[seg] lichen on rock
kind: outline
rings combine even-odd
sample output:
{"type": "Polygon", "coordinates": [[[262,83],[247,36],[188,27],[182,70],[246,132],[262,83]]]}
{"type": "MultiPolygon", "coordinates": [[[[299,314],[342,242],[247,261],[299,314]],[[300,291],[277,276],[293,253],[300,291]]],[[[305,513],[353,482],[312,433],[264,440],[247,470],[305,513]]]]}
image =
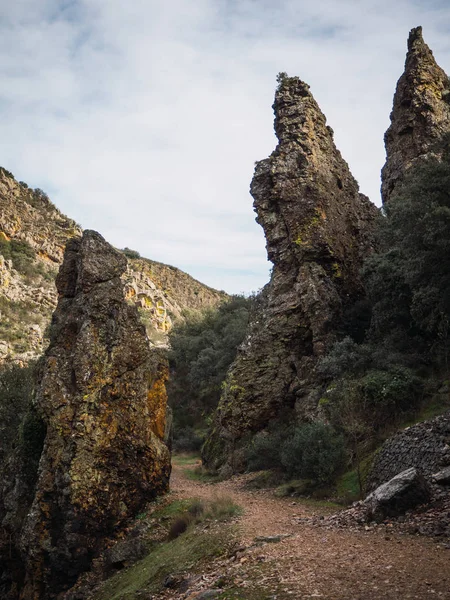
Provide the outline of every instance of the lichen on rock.
{"type": "Polygon", "coordinates": [[[46,433],[33,500],[16,543],[23,559],[25,575],[21,593],[23,598],[53,598],[73,585],[81,572],[87,570],[107,537],[151,500],[168,489],[170,470],[170,454],[164,442],[166,398],[164,384],[167,368],[160,353],[152,351],[135,307],[126,303],[120,278],[126,267],[126,258],[112,247],[97,232],[85,231],[82,238],[74,238],[69,241],[57,280],[59,299],[52,321],[49,347],[40,363],[36,389],[35,407],[46,425],[46,433]]]}
{"type": "Polygon", "coordinates": [[[334,143],[332,131],[306,84],[296,77],[281,76],[275,98],[275,129],[279,142],[271,157],[257,163],[251,187],[258,222],[264,229],[268,257],[273,263],[272,276],[261,297],[246,339],[229,374],[215,418],[214,429],[204,448],[204,462],[212,469],[239,470],[242,464],[239,448],[247,435],[262,429],[285,409],[296,409],[300,418],[315,411],[317,400],[313,394],[312,375],[316,363],[336,339],[346,309],[363,295],[359,272],[363,259],[371,252],[373,243],[372,234],[376,209],[365,196],[359,193],[358,185],[334,143]]]}

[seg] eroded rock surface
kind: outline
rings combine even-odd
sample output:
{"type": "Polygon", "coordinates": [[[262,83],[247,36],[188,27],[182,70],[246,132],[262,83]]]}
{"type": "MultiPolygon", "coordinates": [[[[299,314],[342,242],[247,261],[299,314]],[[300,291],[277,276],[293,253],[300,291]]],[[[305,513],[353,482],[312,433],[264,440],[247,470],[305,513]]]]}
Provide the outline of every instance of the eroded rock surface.
{"type": "Polygon", "coordinates": [[[437,65],[432,52],[423,39],[421,26],[411,30],[408,41],[408,49],[404,72],[397,84],[391,116],[391,124],[385,135],[387,159],[382,171],[382,192],[383,202],[388,202],[396,187],[402,180],[405,172],[419,159],[433,154],[438,156],[443,149],[438,147],[442,136],[450,131],[450,81],[444,70],[437,65]]]}
{"type": "Polygon", "coordinates": [[[372,231],[376,209],[365,196],[359,193],[358,185],[334,143],[332,131],[309,90],[309,86],[295,77],[282,77],[275,98],[275,130],[280,143],[269,158],[257,163],[251,187],[257,219],[264,229],[268,256],[274,265],[271,280],[261,296],[259,308],[250,326],[250,331],[229,374],[216,416],[214,430],[205,447],[204,459],[208,467],[237,470],[241,467],[238,447],[247,434],[260,430],[284,410],[296,408],[301,418],[315,411],[318,402],[311,385],[313,371],[317,360],[335,340],[345,312],[363,294],[359,273],[363,258],[372,250],[372,231]]]}
{"type": "MultiPolygon", "coordinates": [[[[70,240],[57,279],[59,300],[51,325],[51,343],[40,364],[36,394],[36,408],[47,429],[31,506],[19,526],[9,532],[17,536],[13,544],[22,557],[24,582],[15,582],[21,589],[20,598],[41,600],[56,597],[58,593],[74,584],[79,574],[88,569],[94,556],[99,552],[105,537],[110,535],[127,519],[134,515],[150,500],[167,490],[170,472],[170,454],[164,442],[166,396],[164,384],[168,368],[158,351],[152,351],[136,308],[125,303],[121,278],[127,264],[126,257],[111,247],[97,232],[85,231],[83,237],[70,240]]],[[[11,521],[11,512],[7,510],[4,523],[11,521]]]]}

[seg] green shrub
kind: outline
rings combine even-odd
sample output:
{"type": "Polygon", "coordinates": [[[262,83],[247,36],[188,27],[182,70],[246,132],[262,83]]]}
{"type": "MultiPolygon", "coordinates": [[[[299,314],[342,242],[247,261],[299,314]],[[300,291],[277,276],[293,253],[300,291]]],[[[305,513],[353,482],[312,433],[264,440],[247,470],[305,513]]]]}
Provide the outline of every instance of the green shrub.
{"type": "Polygon", "coordinates": [[[281,454],[281,450],[286,437],[287,432],[285,428],[275,428],[272,430],[268,430],[260,432],[255,435],[247,449],[246,454],[247,467],[249,471],[254,471],[272,469],[282,469],[281,454]]]}
{"type": "Polygon", "coordinates": [[[204,442],[204,437],[199,435],[193,428],[188,426],[180,429],[174,428],[173,441],[172,447],[174,451],[181,452],[199,452],[204,442]]]}
{"type": "Polygon", "coordinates": [[[23,367],[12,365],[3,368],[0,372],[0,460],[1,463],[18,440],[19,427],[22,420],[31,405],[33,392],[33,371],[34,365],[23,367]]]}
{"type": "Polygon", "coordinates": [[[328,353],[317,364],[317,373],[326,380],[330,380],[339,378],[350,373],[358,373],[370,364],[371,350],[369,346],[358,344],[348,336],[341,341],[334,344],[328,353]]]}
{"type": "Polygon", "coordinates": [[[217,406],[221,393],[221,387],[228,370],[236,355],[237,349],[245,336],[252,300],[241,296],[234,296],[217,308],[201,313],[195,312],[185,315],[185,322],[176,324],[169,335],[171,349],[169,355],[171,374],[168,384],[169,402],[174,412],[174,425],[180,429],[206,427],[210,416],[217,406]]]}
{"type": "Polygon", "coordinates": [[[35,269],[33,264],[35,259],[35,252],[31,246],[26,241],[20,240],[8,240],[0,239],[0,254],[7,260],[12,260],[13,266],[17,271],[25,275],[30,275],[34,273],[35,269]]]}
{"type": "Polygon", "coordinates": [[[339,469],[343,466],[345,458],[345,447],[343,437],[336,434],[331,426],[321,423],[305,424],[296,428],[292,436],[283,443],[280,456],[282,465],[290,476],[296,476],[307,479],[312,479],[322,484],[331,482],[339,469]]]}
{"type": "Polygon", "coordinates": [[[138,259],[141,257],[140,253],[127,247],[125,247],[122,251],[124,255],[128,258],[133,259],[138,259]]]}

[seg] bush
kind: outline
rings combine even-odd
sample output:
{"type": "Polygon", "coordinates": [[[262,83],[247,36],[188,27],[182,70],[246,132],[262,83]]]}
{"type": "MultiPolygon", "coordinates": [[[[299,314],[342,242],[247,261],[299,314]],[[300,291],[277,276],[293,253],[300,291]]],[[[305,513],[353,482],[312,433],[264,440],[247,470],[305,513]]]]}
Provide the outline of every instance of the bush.
{"type": "Polygon", "coordinates": [[[10,240],[0,239],[0,252],[6,260],[12,260],[14,268],[18,271],[23,273],[24,271],[29,269],[30,265],[35,260],[35,253],[32,247],[27,242],[20,240],[10,240]]]}
{"type": "Polygon", "coordinates": [[[371,354],[369,346],[358,344],[349,337],[345,337],[342,341],[335,343],[327,355],[326,355],[318,362],[317,371],[325,380],[330,380],[339,378],[350,373],[356,373],[364,369],[370,362],[371,354]]]}
{"type": "Polygon", "coordinates": [[[169,355],[171,374],[168,384],[169,402],[174,412],[174,425],[183,429],[188,427],[192,428],[206,427],[209,417],[216,408],[220,398],[222,383],[241,343],[245,336],[252,300],[241,296],[235,296],[215,309],[211,309],[201,314],[197,312],[188,314],[184,323],[175,325],[169,335],[171,349],[169,355]]]}
{"type": "Polygon", "coordinates": [[[122,251],[124,255],[128,258],[133,259],[138,259],[141,257],[140,253],[127,247],[125,247],[122,251]]]}
{"type": "Polygon", "coordinates": [[[18,440],[19,427],[22,420],[31,405],[33,392],[33,372],[34,364],[23,368],[13,364],[12,366],[4,367],[0,372],[0,461],[1,463],[18,440]]]}
{"type": "Polygon", "coordinates": [[[173,450],[179,452],[199,452],[204,442],[204,437],[199,435],[192,427],[186,427],[178,430],[174,427],[173,446],[173,450]]]}
{"type": "Polygon", "coordinates": [[[278,427],[272,430],[264,431],[256,434],[247,449],[246,456],[248,471],[254,471],[272,469],[282,469],[281,454],[281,450],[287,434],[287,429],[278,427]]]}
{"type": "Polygon", "coordinates": [[[247,450],[247,466],[249,471],[272,469],[279,470],[285,473],[290,477],[296,477],[304,479],[310,479],[320,484],[330,483],[338,471],[343,465],[345,457],[345,451],[344,438],[336,433],[331,426],[319,423],[306,424],[293,428],[286,425],[278,424],[268,430],[256,434],[247,450]]]}
{"type": "Polygon", "coordinates": [[[285,441],[282,447],[280,456],[282,465],[290,476],[295,476],[312,479],[321,484],[330,483],[339,469],[344,465],[345,451],[344,439],[335,433],[332,427],[321,423],[314,423],[297,427],[292,436],[285,441]]]}

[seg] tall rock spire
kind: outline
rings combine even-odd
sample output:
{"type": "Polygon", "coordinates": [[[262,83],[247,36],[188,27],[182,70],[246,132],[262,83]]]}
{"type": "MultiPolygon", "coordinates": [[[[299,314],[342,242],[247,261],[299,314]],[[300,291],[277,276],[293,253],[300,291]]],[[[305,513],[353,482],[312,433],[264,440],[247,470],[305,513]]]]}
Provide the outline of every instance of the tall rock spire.
{"type": "Polygon", "coordinates": [[[443,135],[450,130],[450,82],[448,76],[436,62],[432,52],[423,39],[421,26],[410,31],[404,72],[397,84],[391,115],[391,124],[385,135],[385,142],[387,158],[382,171],[382,194],[383,202],[388,202],[397,185],[413,162],[432,153],[439,156],[439,150],[436,146],[443,135]]]}
{"type": "Polygon", "coordinates": [[[333,141],[333,133],[307,85],[296,77],[281,76],[274,103],[275,129],[279,142],[275,150],[269,158],[257,163],[251,187],[258,223],[264,228],[268,257],[274,264],[271,280],[260,298],[260,305],[250,326],[250,332],[230,370],[216,415],[215,428],[205,447],[204,456],[206,464],[212,468],[223,468],[226,463],[233,469],[239,469],[239,448],[247,433],[259,431],[284,411],[295,409],[300,416],[315,411],[317,404],[312,388],[312,374],[317,360],[335,340],[345,309],[362,295],[359,273],[363,258],[371,250],[371,229],[376,209],[367,198],[359,193],[358,185],[333,141]]]}
{"type": "MultiPolygon", "coordinates": [[[[52,598],[72,586],[102,548],[105,539],[157,495],[167,491],[170,471],[170,454],[164,442],[166,399],[164,382],[167,377],[167,365],[151,350],[136,308],[126,304],[121,276],[128,265],[125,256],[113,248],[96,232],[86,230],[81,238],[73,238],[68,242],[57,282],[59,300],[52,322],[49,347],[41,360],[36,388],[36,408],[44,425],[45,437],[31,505],[24,511],[6,515],[2,525],[10,524],[10,547],[19,548],[24,566],[14,566],[13,573],[22,573],[13,584],[22,587],[20,598],[46,600],[52,598]]],[[[22,486],[15,482],[2,501],[8,510],[17,505],[15,488],[22,486]]],[[[25,473],[13,476],[24,479],[25,473]]]]}

